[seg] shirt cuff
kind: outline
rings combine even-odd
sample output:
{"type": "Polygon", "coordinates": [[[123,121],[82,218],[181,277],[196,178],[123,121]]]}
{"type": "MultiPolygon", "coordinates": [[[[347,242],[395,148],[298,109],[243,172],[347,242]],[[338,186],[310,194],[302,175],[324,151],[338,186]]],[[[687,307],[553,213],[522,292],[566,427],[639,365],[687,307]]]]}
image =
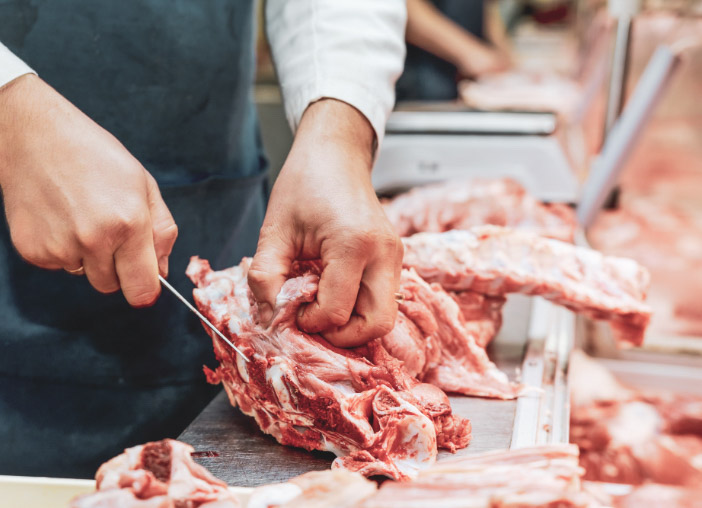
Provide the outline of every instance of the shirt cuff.
{"type": "Polygon", "coordinates": [[[381,144],[384,134],[387,117],[384,106],[377,96],[361,85],[343,80],[342,79],[322,79],[318,82],[297,88],[295,91],[283,89],[285,110],[286,116],[294,133],[298,128],[303,113],[310,104],[324,98],[336,99],[351,105],[362,113],[370,123],[375,132],[378,146],[381,144]]]}
{"type": "Polygon", "coordinates": [[[36,74],[36,72],[24,62],[10,51],[7,47],[0,43],[0,87],[1,87],[19,77],[26,74],[36,74]]]}

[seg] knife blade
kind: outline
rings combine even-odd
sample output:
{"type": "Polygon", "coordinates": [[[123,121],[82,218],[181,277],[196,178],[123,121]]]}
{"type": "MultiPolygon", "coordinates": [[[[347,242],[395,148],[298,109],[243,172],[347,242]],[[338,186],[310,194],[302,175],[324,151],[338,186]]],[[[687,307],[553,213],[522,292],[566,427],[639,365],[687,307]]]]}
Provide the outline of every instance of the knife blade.
{"type": "Polygon", "coordinates": [[[227,344],[232,348],[247,362],[249,361],[245,354],[239,349],[226,337],[202,314],[169,283],[159,274],[159,279],[163,286],[165,287],[183,303],[185,304],[187,308],[191,311],[214,332],[227,344]]]}

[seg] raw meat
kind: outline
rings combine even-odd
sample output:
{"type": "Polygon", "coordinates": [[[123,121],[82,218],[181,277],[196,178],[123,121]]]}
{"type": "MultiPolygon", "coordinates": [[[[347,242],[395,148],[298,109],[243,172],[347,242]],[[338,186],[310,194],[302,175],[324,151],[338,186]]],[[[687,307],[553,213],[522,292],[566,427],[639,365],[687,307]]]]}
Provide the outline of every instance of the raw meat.
{"type": "Polygon", "coordinates": [[[635,487],[630,493],[620,496],[611,496],[608,504],[615,508],[702,508],[702,488],[689,488],[655,484],[649,484],[635,487]]]}
{"type": "Polygon", "coordinates": [[[96,492],[75,498],[70,504],[72,508],[239,508],[239,502],[229,491],[226,484],[213,476],[204,468],[193,461],[191,457],[193,447],[178,441],[167,439],[162,441],[149,443],[127,449],[120,455],[103,464],[96,473],[96,492]]]}
{"type": "Polygon", "coordinates": [[[699,487],[702,483],[702,398],[662,392],[654,393],[639,392],[621,385],[603,366],[579,353],[574,353],[570,363],[572,398],[571,425],[571,441],[579,446],[581,464],[586,470],[585,479],[637,485],[649,481],[666,484],[699,487]]]}
{"type": "Polygon", "coordinates": [[[300,305],[314,300],[318,279],[314,263],[299,264],[278,295],[274,318],[269,328],[265,329],[258,323],[258,310],[251,297],[246,280],[250,259],[244,259],[239,266],[214,273],[205,261],[193,257],[186,273],[198,287],[194,292],[195,301],[202,312],[245,353],[250,362],[245,362],[226,345],[213,336],[214,349],[221,366],[207,374],[211,382],[222,382],[233,406],[239,406],[244,413],[255,418],[260,428],[283,444],[335,452],[338,457],[332,465],[368,475],[380,474],[404,480],[435,461],[438,446],[452,450],[467,446],[470,438],[470,423],[453,415],[447,396],[435,386],[420,383],[405,372],[401,362],[390,356],[378,338],[365,346],[366,359],[358,352],[334,348],[320,336],[303,333],[296,327],[296,315],[300,305]]]}
{"type": "Polygon", "coordinates": [[[472,291],[491,296],[501,296],[513,292],[542,296],[549,300],[592,318],[609,320],[618,342],[637,345],[642,343],[651,312],[644,302],[649,279],[647,271],[633,260],[605,256],[592,250],[522,232],[494,226],[483,226],[467,231],[452,231],[444,233],[421,233],[403,239],[405,250],[403,263],[405,267],[413,267],[425,281],[438,283],[448,291],[472,291]]]}
{"type": "Polygon", "coordinates": [[[702,336],[702,307],[696,295],[702,282],[702,218],[675,205],[665,205],[654,201],[649,197],[623,199],[619,210],[603,212],[589,233],[589,239],[597,248],[608,254],[631,257],[647,267],[651,273],[652,282],[649,300],[655,310],[651,324],[652,334],[662,336],[677,335],[702,336]]]}
{"type": "Polygon", "coordinates": [[[568,116],[574,113],[582,93],[579,85],[574,81],[554,73],[532,72],[517,70],[499,74],[489,75],[481,78],[477,81],[463,81],[459,83],[459,93],[464,102],[471,107],[484,110],[548,111],[568,116]]]}
{"type": "MultiPolygon", "coordinates": [[[[383,344],[390,354],[403,361],[409,373],[421,381],[437,386],[444,391],[469,395],[508,399],[516,397],[519,387],[509,383],[507,376],[490,361],[483,347],[485,342],[493,337],[495,323],[488,317],[478,321],[467,321],[455,300],[437,284],[430,285],[411,270],[403,270],[400,291],[405,301],[399,307],[399,318],[394,330],[382,339],[383,344]],[[414,355],[421,353],[421,362],[414,355]],[[413,337],[409,344],[407,337],[413,337]]],[[[472,303],[484,309],[484,302],[474,296],[470,296],[472,303]]]]}
{"type": "Polygon", "coordinates": [[[442,461],[429,469],[422,471],[416,479],[409,483],[385,482],[376,494],[361,504],[362,508],[409,508],[430,506],[436,508],[468,507],[472,508],[531,507],[597,507],[591,496],[581,490],[577,447],[563,444],[492,452],[442,461]]]}
{"type": "Polygon", "coordinates": [[[464,326],[470,330],[470,334],[475,337],[475,341],[479,346],[484,347],[496,336],[500,329],[502,324],[502,308],[506,302],[506,298],[502,296],[489,296],[471,291],[450,292],[449,294],[455,300],[459,307],[464,320],[464,326]]]}
{"type": "Polygon", "coordinates": [[[337,469],[328,471],[307,473],[292,479],[287,482],[262,486],[253,491],[247,503],[247,508],[350,508],[357,507],[361,502],[374,494],[377,490],[376,483],[367,480],[359,474],[337,469]]]}
{"type": "Polygon", "coordinates": [[[451,180],[437,184],[415,188],[383,203],[384,210],[399,236],[408,236],[420,232],[442,232],[454,229],[469,229],[474,226],[487,225],[505,226],[565,241],[572,242],[576,225],[574,211],[565,204],[543,204],[534,198],[517,182],[508,178],[498,179],[483,179],[451,180]]]}

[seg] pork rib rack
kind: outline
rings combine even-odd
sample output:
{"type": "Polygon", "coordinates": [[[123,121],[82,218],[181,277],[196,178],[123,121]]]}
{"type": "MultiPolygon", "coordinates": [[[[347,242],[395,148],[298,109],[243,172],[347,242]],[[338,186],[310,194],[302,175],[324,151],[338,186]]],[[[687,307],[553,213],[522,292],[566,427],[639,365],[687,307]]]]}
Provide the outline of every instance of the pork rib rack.
{"type": "Polygon", "coordinates": [[[644,301],[649,282],[648,271],[631,259],[604,256],[593,250],[523,232],[495,226],[483,226],[467,231],[452,231],[444,233],[419,233],[403,240],[405,251],[403,264],[414,269],[426,281],[440,284],[447,291],[469,291],[492,296],[500,296],[514,292],[540,296],[592,318],[610,321],[617,340],[623,344],[639,345],[643,342],[645,329],[650,321],[651,311],[644,301]]]}
{"type": "Polygon", "coordinates": [[[401,362],[388,354],[379,339],[365,346],[365,354],[372,362],[357,352],[335,348],[318,335],[305,334],[296,327],[296,317],[299,306],[314,299],[319,277],[313,272],[314,265],[300,265],[284,285],[278,297],[272,323],[267,329],[259,324],[257,305],[252,304],[246,276],[251,259],[244,259],[239,266],[216,272],[203,260],[192,258],[187,274],[198,287],[194,291],[195,301],[202,312],[246,354],[249,362],[243,360],[214,336],[213,343],[220,366],[207,374],[211,382],[222,382],[232,404],[256,420],[261,429],[274,437],[282,444],[333,452],[338,456],[333,465],[368,475],[381,474],[397,479],[406,479],[435,461],[438,446],[451,450],[467,446],[470,438],[470,423],[453,415],[447,396],[435,386],[421,383],[406,373],[401,362]]]}

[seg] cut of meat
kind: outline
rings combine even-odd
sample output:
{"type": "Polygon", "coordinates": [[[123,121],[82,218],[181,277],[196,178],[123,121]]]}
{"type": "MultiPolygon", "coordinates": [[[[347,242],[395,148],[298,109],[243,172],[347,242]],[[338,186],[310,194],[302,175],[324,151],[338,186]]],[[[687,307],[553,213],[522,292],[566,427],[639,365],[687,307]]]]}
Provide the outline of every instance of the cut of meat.
{"type": "Polygon", "coordinates": [[[438,283],[448,291],[472,291],[491,296],[500,296],[513,292],[540,296],[595,319],[609,320],[618,341],[639,346],[643,341],[645,329],[650,319],[650,310],[644,302],[649,281],[648,272],[633,260],[605,256],[592,250],[522,232],[494,226],[483,226],[467,231],[452,231],[444,233],[421,233],[403,239],[405,250],[403,263],[405,267],[413,267],[425,281],[438,283]]]}
{"type": "Polygon", "coordinates": [[[649,300],[654,310],[651,326],[653,336],[667,337],[671,335],[702,336],[702,306],[696,296],[702,281],[702,219],[696,214],[679,206],[657,203],[649,196],[636,198],[624,197],[618,210],[603,212],[589,232],[589,238],[593,245],[607,254],[630,257],[647,267],[651,274],[652,282],[649,300]]]}
{"type": "Polygon", "coordinates": [[[366,359],[358,352],[334,348],[320,336],[303,333],[296,327],[296,317],[299,306],[314,299],[318,280],[314,263],[299,264],[278,295],[274,318],[268,329],[259,325],[257,305],[253,304],[246,280],[250,259],[244,259],[239,266],[214,273],[206,261],[193,258],[186,272],[198,287],[194,291],[195,301],[202,312],[246,354],[250,362],[245,362],[214,335],[213,343],[220,366],[207,374],[211,382],[222,382],[233,405],[239,406],[244,413],[255,418],[261,429],[283,444],[305,448],[331,451],[339,456],[333,465],[368,475],[379,474],[401,479],[410,477],[435,461],[438,446],[453,450],[467,446],[470,438],[470,423],[453,415],[446,395],[436,387],[420,383],[405,372],[400,361],[390,356],[379,338],[365,346],[366,359]]]}
{"type": "Polygon", "coordinates": [[[629,494],[618,496],[612,496],[607,505],[617,508],[702,508],[702,487],[693,488],[677,487],[668,485],[652,484],[648,484],[634,488],[629,494]]]}
{"type": "Polygon", "coordinates": [[[702,484],[702,398],[668,393],[644,393],[622,386],[603,366],[581,353],[574,352],[570,363],[572,403],[570,439],[581,448],[581,464],[586,470],[585,479],[636,485],[651,481],[673,485],[698,486],[702,484]]]}
{"type": "Polygon", "coordinates": [[[120,455],[103,464],[96,473],[96,492],[75,498],[70,504],[71,508],[179,508],[183,507],[196,508],[236,508],[240,506],[237,500],[229,491],[226,484],[213,476],[204,468],[193,461],[191,455],[193,447],[181,442],[168,439],[162,441],[149,443],[127,449],[120,455]]]}
{"type": "Polygon", "coordinates": [[[581,93],[580,86],[574,81],[554,73],[538,73],[518,70],[483,77],[476,81],[463,81],[459,83],[459,90],[461,97],[466,104],[474,108],[486,110],[547,111],[561,114],[567,116],[572,114],[577,106],[581,93]]]}
{"type": "Polygon", "coordinates": [[[468,507],[472,508],[531,507],[595,507],[594,500],[581,489],[577,447],[563,444],[492,452],[441,461],[431,468],[421,472],[417,479],[405,484],[385,482],[376,494],[361,504],[362,508],[409,508],[430,506],[436,508],[468,507]]]}
{"type": "MultiPolygon", "coordinates": [[[[410,372],[421,381],[437,386],[444,391],[469,395],[508,399],[516,397],[519,387],[509,383],[507,376],[490,361],[483,347],[486,337],[491,338],[494,331],[494,321],[486,325],[484,321],[466,321],[457,303],[437,284],[429,285],[411,269],[402,271],[401,291],[404,301],[399,308],[401,318],[393,331],[382,339],[384,345],[391,354],[413,367],[418,364],[414,352],[419,350],[424,361],[421,369],[413,368],[410,372]],[[412,332],[414,338],[410,344],[399,344],[408,334],[403,331],[406,318],[414,325],[412,332]],[[406,358],[407,352],[412,353],[411,358],[406,358]],[[421,334],[425,337],[422,345],[421,334]]],[[[470,300],[482,308],[484,301],[471,295],[470,300]]]]}
{"type": "Polygon", "coordinates": [[[500,329],[502,324],[502,308],[506,302],[506,298],[502,296],[490,296],[470,291],[463,291],[459,292],[449,292],[450,296],[455,300],[459,307],[464,320],[464,324],[470,331],[476,342],[479,346],[484,347],[496,336],[500,329]]]}
{"type": "Polygon", "coordinates": [[[476,226],[487,225],[505,226],[560,240],[572,242],[576,226],[575,212],[565,204],[543,204],[534,198],[515,180],[505,179],[483,179],[451,180],[437,184],[418,187],[383,203],[384,210],[399,236],[408,236],[421,232],[443,232],[455,229],[469,229],[476,226]]]}
{"type": "Polygon", "coordinates": [[[247,504],[247,508],[356,508],[361,502],[374,494],[377,489],[376,483],[368,480],[358,474],[342,470],[337,469],[328,471],[306,473],[284,483],[265,485],[257,488],[252,492],[247,504]]]}

